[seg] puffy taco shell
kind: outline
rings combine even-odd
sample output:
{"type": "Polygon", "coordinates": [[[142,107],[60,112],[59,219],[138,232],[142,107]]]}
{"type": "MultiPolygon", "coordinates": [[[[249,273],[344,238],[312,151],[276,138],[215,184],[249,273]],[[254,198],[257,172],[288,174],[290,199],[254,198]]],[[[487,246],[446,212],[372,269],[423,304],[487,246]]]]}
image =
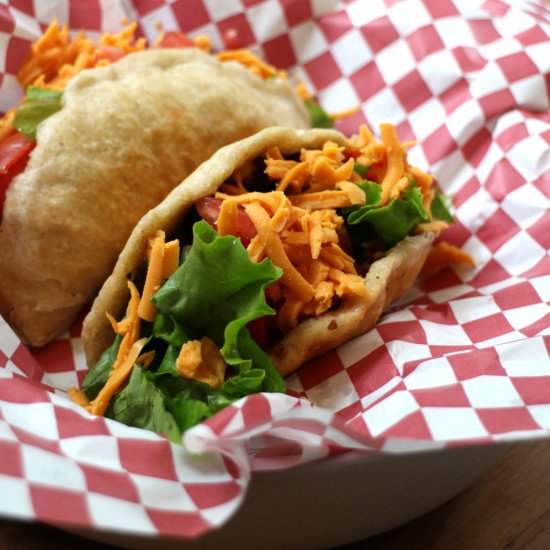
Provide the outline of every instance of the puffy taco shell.
{"type": "MultiPolygon", "coordinates": [[[[303,149],[319,149],[328,141],[345,146],[349,141],[341,133],[331,130],[297,131],[285,128],[269,128],[253,136],[222,148],[196,170],[160,204],[145,215],[136,226],[119,258],[112,274],[107,280],[94,302],[92,309],[84,321],[82,336],[88,364],[93,365],[105,349],[112,343],[114,336],[112,327],[106,316],[107,311],[116,318],[122,318],[128,299],[127,279],[136,277],[143,268],[145,251],[148,241],[160,228],[169,236],[175,234],[190,210],[199,199],[212,195],[237,169],[276,146],[283,155],[296,153],[303,149]]],[[[326,352],[369,330],[373,327],[386,307],[401,296],[412,286],[426,258],[436,234],[430,231],[417,236],[407,237],[387,252],[384,257],[371,265],[364,279],[364,283],[370,293],[368,298],[359,297],[343,300],[341,304],[317,317],[306,319],[285,334],[279,342],[268,351],[278,370],[284,376],[294,371],[309,359],[326,352]]]]}
{"type": "Polygon", "coordinates": [[[109,274],[132,229],[143,214],[158,203],[195,168],[222,146],[252,134],[265,127],[282,124],[297,128],[309,127],[309,116],[302,101],[282,78],[263,80],[235,62],[222,62],[196,48],[182,49],[155,49],[132,54],[109,66],[84,71],[70,81],[64,93],[62,110],[39,125],[36,146],[25,171],[13,181],[8,191],[0,233],[0,312],[28,344],[43,345],[68,327],[84,304],[90,300],[109,274]]]}

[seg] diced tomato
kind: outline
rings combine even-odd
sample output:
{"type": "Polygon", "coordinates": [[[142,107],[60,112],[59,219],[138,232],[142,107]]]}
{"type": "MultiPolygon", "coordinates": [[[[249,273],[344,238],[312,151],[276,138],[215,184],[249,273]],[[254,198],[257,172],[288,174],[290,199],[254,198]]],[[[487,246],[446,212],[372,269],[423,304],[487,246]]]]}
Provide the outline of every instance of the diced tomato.
{"type": "Polygon", "coordinates": [[[117,61],[126,55],[126,53],[123,49],[116,46],[108,45],[101,45],[96,52],[96,59],[97,61],[105,59],[112,63],[117,61]]]}
{"type": "Polygon", "coordinates": [[[164,35],[158,47],[165,48],[179,48],[192,47],[196,44],[188,37],[183,33],[175,31],[167,31],[164,35]]]}
{"type": "Polygon", "coordinates": [[[212,226],[215,227],[216,223],[221,207],[221,199],[217,199],[213,197],[205,197],[198,200],[196,204],[196,209],[200,216],[212,226]]]}
{"type": "Polygon", "coordinates": [[[242,39],[237,29],[233,28],[229,28],[222,33],[222,39],[226,48],[226,49],[230,50],[235,49],[239,49],[243,47],[242,39]]]}
{"type": "MultiPolygon", "coordinates": [[[[197,201],[196,208],[199,215],[213,227],[216,228],[216,223],[221,208],[222,200],[214,197],[205,197],[197,201]]],[[[257,233],[255,227],[241,206],[238,206],[237,227],[235,234],[236,237],[239,237],[245,249],[257,233]]]]}
{"type": "Polygon", "coordinates": [[[0,143],[0,174],[7,174],[15,164],[33,148],[34,142],[21,132],[16,132],[11,134],[0,143]]]}
{"type": "Polygon", "coordinates": [[[358,150],[347,150],[344,152],[344,156],[346,160],[349,160],[349,158],[357,159],[361,154],[362,153],[358,150]]]}
{"type": "Polygon", "coordinates": [[[265,349],[268,345],[268,317],[264,316],[253,320],[249,322],[246,326],[249,331],[252,338],[259,346],[265,349]]]}
{"type": "Polygon", "coordinates": [[[6,192],[13,178],[25,169],[28,159],[29,154],[34,146],[34,142],[32,141],[23,134],[19,132],[15,132],[5,139],[0,144],[0,219],[3,208],[6,192]]]}

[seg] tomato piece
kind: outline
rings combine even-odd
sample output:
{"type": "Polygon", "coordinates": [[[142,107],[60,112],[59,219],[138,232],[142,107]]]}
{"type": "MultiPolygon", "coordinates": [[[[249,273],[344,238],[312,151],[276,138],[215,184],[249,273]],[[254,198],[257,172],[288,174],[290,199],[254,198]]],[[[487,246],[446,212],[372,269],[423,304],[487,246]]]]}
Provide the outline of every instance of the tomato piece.
{"type": "Polygon", "coordinates": [[[21,158],[27,154],[32,148],[34,144],[27,136],[20,132],[14,132],[0,142],[0,174],[7,174],[10,170],[17,162],[21,158]]]}
{"type": "Polygon", "coordinates": [[[213,197],[205,197],[200,199],[196,203],[196,209],[200,216],[212,226],[214,227],[218,218],[221,207],[221,199],[217,199],[213,197]]]}
{"type": "Polygon", "coordinates": [[[349,160],[349,158],[357,159],[360,155],[361,157],[361,152],[358,150],[347,150],[345,151],[344,152],[344,158],[347,160],[349,160]]]}
{"type": "Polygon", "coordinates": [[[7,190],[13,178],[24,170],[27,164],[29,155],[34,146],[34,142],[20,132],[15,132],[5,139],[0,144],[0,219],[7,190]]]}
{"type": "MultiPolygon", "coordinates": [[[[205,197],[198,200],[196,204],[197,211],[204,220],[216,229],[216,223],[221,208],[222,200],[214,197],[205,197]]],[[[239,237],[245,249],[250,242],[257,234],[256,230],[250,219],[246,214],[243,207],[239,206],[237,216],[237,227],[234,236],[239,237]]]]}
{"type": "Polygon", "coordinates": [[[164,35],[160,43],[159,42],[159,47],[164,48],[177,48],[194,47],[195,43],[188,37],[183,33],[175,31],[167,31],[164,35]]]}
{"type": "Polygon", "coordinates": [[[253,320],[249,322],[246,326],[249,331],[252,338],[261,348],[267,348],[269,342],[268,339],[268,317],[264,316],[253,320]]]}
{"type": "Polygon", "coordinates": [[[234,28],[229,28],[222,33],[222,39],[226,48],[226,49],[230,50],[239,49],[243,47],[242,39],[240,34],[238,30],[234,28]]]}
{"type": "Polygon", "coordinates": [[[126,55],[126,53],[123,49],[116,46],[108,45],[101,45],[96,52],[96,62],[104,59],[112,63],[117,61],[126,55]]]}

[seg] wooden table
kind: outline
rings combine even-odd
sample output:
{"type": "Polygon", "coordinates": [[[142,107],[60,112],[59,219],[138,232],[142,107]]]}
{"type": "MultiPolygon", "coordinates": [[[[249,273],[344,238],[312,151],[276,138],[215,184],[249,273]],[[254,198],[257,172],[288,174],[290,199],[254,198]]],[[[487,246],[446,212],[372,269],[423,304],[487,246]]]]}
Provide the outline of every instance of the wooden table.
{"type": "MultiPolygon", "coordinates": [[[[546,550],[550,548],[550,440],[517,444],[489,471],[474,485],[448,503],[426,515],[402,527],[370,539],[342,547],[340,550],[503,550],[546,550]]],[[[98,549],[107,550],[116,548],[83,539],[47,526],[0,520],[0,550],[36,550],[48,548],[59,550],[85,550],[98,549]]]]}

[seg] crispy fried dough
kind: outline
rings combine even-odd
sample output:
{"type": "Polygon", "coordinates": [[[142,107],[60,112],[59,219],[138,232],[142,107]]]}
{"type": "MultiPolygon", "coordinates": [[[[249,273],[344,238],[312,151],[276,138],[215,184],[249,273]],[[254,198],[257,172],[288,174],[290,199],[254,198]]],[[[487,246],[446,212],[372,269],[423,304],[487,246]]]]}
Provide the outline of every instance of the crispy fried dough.
{"type": "Polygon", "coordinates": [[[299,129],[309,127],[309,116],[303,104],[287,82],[281,79],[262,80],[235,62],[222,63],[197,49],[158,49],[131,54],[115,64],[82,72],[70,81],[64,93],[62,110],[45,121],[39,126],[37,143],[25,172],[15,179],[8,191],[0,234],[0,312],[28,345],[43,345],[68,327],[84,304],[88,302],[110,273],[132,229],[141,217],[200,164],[222,146],[279,123],[299,129]]]}
{"type": "MultiPolygon", "coordinates": [[[[328,140],[341,144],[346,144],[346,138],[338,132],[327,130],[296,131],[283,128],[269,128],[251,137],[223,148],[191,174],[184,183],[172,191],[165,200],[142,218],[132,233],[112,273],[101,290],[84,322],[82,337],[89,366],[93,365],[114,339],[112,328],[105,315],[107,311],[117,318],[122,317],[128,299],[127,278],[134,276],[142,268],[144,252],[148,238],[161,228],[169,235],[174,233],[198,198],[213,194],[235,169],[262,154],[271,147],[276,146],[285,154],[297,152],[302,148],[320,148],[328,140]]],[[[436,234],[426,233],[415,237],[408,237],[392,248],[384,258],[373,263],[364,280],[372,298],[343,301],[343,305],[320,316],[304,321],[285,335],[270,353],[279,372],[284,376],[294,371],[305,362],[369,330],[377,321],[385,308],[412,287],[436,234]]]]}

